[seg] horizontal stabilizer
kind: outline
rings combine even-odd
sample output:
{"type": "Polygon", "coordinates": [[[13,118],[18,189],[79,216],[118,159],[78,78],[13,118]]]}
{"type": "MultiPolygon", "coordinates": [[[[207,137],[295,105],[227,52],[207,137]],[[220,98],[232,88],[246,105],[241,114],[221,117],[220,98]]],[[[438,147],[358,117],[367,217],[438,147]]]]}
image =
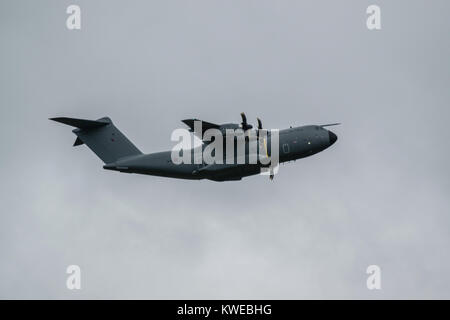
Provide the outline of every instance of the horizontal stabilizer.
{"type": "Polygon", "coordinates": [[[108,124],[112,122],[108,119],[103,118],[98,120],[89,120],[79,119],[64,117],[57,117],[55,118],[51,118],[49,119],[58,122],[75,127],[82,129],[87,129],[96,128],[107,125],[108,124]]]}
{"type": "Polygon", "coordinates": [[[76,146],[86,144],[105,164],[108,163],[114,162],[121,158],[143,154],[120,130],[116,128],[110,118],[106,117],[96,120],[87,120],[62,117],[50,118],[51,120],[75,127],[72,131],[77,137],[73,145],[76,146]]]}

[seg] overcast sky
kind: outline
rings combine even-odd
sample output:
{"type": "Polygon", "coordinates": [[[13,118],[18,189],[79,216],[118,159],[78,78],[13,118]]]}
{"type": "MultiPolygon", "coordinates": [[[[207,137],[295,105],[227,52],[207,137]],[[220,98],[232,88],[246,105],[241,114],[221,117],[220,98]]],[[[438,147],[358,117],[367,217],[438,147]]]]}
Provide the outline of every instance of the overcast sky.
{"type": "Polygon", "coordinates": [[[0,139],[2,148],[0,196],[0,298],[290,298],[450,298],[450,172],[449,165],[450,73],[449,0],[415,1],[308,0],[78,1],[20,1],[4,0],[0,2],[0,139]],[[272,183],[267,176],[253,176],[238,182],[189,181],[103,171],[101,161],[86,146],[72,147],[75,138],[69,127],[46,120],[50,117],[65,116],[92,119],[108,116],[145,153],[168,150],[175,144],[169,140],[172,130],[184,127],[179,120],[194,117],[217,123],[239,122],[243,110],[252,124],[260,116],[265,128],[343,122],[332,130],[340,137],[336,144],[320,154],[282,166],[272,183]],[[366,26],[366,7],[372,3],[381,6],[382,31],[369,31],[366,26]],[[366,267],[374,263],[382,268],[382,291],[366,289],[366,267]],[[71,291],[66,288],[66,267],[72,264],[81,266],[81,291],[71,291]],[[81,30],[70,31],[66,27],[66,7],[77,3],[81,8],[81,30]]]}

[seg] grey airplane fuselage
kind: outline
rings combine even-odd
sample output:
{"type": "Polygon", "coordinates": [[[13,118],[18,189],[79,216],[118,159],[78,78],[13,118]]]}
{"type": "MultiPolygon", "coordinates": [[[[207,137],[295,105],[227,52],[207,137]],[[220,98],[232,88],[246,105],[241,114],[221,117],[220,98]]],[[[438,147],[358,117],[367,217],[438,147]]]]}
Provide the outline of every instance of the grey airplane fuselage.
{"type": "MultiPolygon", "coordinates": [[[[252,175],[259,174],[263,165],[259,164],[214,164],[210,165],[204,164],[174,164],[172,161],[172,151],[165,151],[156,153],[136,155],[120,159],[114,162],[104,165],[104,169],[130,173],[134,173],[176,178],[197,180],[204,179],[219,181],[241,180],[241,178],[252,175]]],[[[337,136],[332,132],[320,126],[314,125],[293,127],[279,131],[279,162],[281,163],[298,159],[310,156],[322,151],[330,146],[337,140],[337,136]]],[[[269,135],[267,141],[267,149],[270,150],[271,142],[271,136],[269,135]]]]}

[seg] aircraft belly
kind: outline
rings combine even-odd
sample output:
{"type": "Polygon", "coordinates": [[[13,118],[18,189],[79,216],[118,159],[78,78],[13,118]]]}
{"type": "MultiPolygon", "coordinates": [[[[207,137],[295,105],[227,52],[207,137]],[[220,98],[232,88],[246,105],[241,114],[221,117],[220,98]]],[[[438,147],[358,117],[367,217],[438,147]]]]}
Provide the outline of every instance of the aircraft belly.
{"type": "Polygon", "coordinates": [[[189,164],[181,164],[177,165],[173,163],[170,156],[170,152],[161,153],[148,155],[134,159],[125,160],[120,162],[120,167],[126,168],[125,172],[151,175],[176,178],[189,179],[199,179],[203,178],[192,174],[199,165],[189,164]]]}
{"type": "Polygon", "coordinates": [[[244,177],[252,175],[259,174],[260,172],[260,165],[236,165],[230,167],[219,170],[210,171],[208,176],[205,177],[210,180],[219,181],[229,181],[240,180],[244,177]]]}

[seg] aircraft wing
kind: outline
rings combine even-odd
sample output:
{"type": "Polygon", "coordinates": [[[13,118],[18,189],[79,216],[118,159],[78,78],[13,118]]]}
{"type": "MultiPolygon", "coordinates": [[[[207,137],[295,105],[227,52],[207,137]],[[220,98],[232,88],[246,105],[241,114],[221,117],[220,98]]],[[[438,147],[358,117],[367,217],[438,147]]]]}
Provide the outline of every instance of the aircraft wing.
{"type": "Polygon", "coordinates": [[[190,129],[190,132],[192,132],[198,137],[199,137],[201,140],[205,131],[212,128],[219,129],[220,127],[220,125],[212,123],[197,119],[186,119],[181,121],[186,124],[190,129]],[[200,137],[200,132],[194,132],[194,122],[196,121],[200,121],[202,129],[201,135],[200,137]]]}

